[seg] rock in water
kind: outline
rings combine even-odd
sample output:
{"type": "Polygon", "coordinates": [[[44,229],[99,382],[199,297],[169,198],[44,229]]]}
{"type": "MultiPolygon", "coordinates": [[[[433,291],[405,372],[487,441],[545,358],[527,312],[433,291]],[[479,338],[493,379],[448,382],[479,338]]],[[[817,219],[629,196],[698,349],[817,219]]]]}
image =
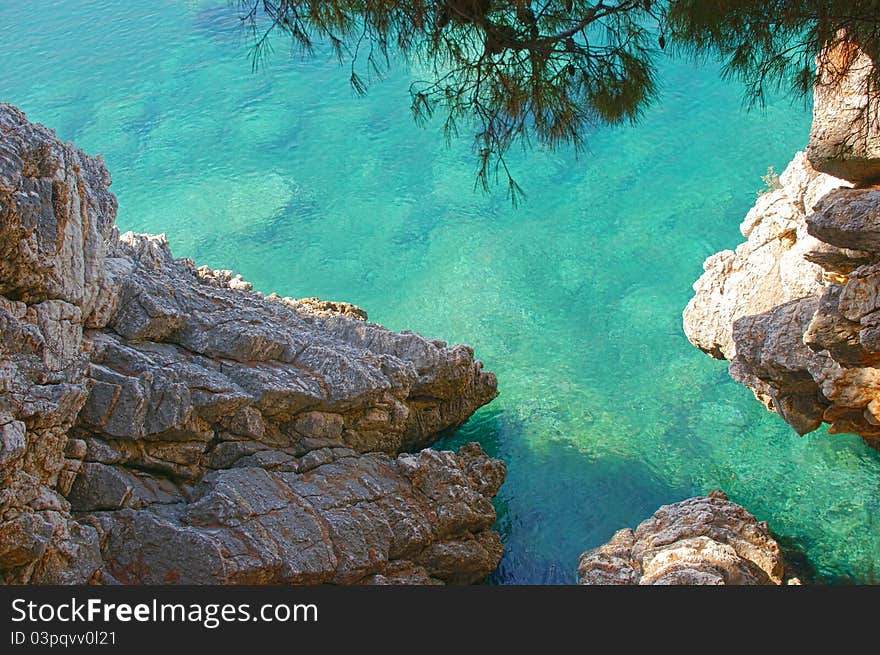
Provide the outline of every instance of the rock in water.
{"type": "Polygon", "coordinates": [[[458,453],[422,450],[497,395],[495,377],[484,370],[471,349],[367,324],[364,311],[350,304],[262,296],[240,277],[173,258],[164,236],[117,234],[109,175],[101,159],[89,157],[9,105],[0,104],[0,521],[0,583],[414,583],[479,581],[496,567],[502,551],[491,500],[505,477],[504,463],[488,457],[476,443],[462,447],[458,453]]]}
{"type": "Polygon", "coordinates": [[[723,493],[715,491],[707,497],[697,497],[662,507],[634,530],[626,529],[618,531],[608,543],[581,555],[578,569],[580,585],[780,585],[783,579],[784,565],[778,544],[772,537],[766,524],[758,521],[742,507],[729,501],[723,493]]]}
{"type": "Polygon", "coordinates": [[[844,84],[835,88],[834,102],[841,106],[834,110],[828,96],[830,87],[817,86],[817,106],[808,158],[799,153],[780,178],[781,188],[761,196],[743,224],[742,231],[747,240],[734,251],[724,251],[706,259],[704,275],[694,284],[696,294],[684,311],[684,329],[691,342],[712,356],[731,360],[730,376],[752,389],[756,396],[802,434],[829,423],[829,431],[859,434],[872,447],[880,447],[880,213],[880,190],[863,184],[873,176],[870,166],[880,167],[880,134],[865,132],[864,148],[858,151],[830,148],[832,136],[866,128],[840,107],[862,105],[868,101],[844,84]],[[858,187],[815,170],[810,162],[862,185],[858,187]]]}

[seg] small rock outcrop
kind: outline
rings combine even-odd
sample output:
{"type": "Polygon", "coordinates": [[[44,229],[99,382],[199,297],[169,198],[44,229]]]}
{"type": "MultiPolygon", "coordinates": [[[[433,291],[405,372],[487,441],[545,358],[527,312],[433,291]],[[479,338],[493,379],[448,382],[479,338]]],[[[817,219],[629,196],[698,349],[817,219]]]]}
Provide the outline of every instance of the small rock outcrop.
{"type": "Polygon", "coordinates": [[[505,476],[505,466],[471,443],[457,453],[422,450],[497,395],[495,376],[483,370],[472,350],[367,323],[364,311],[351,304],[262,296],[239,276],[173,258],[164,236],[119,234],[114,226],[116,202],[103,161],[86,155],[8,105],[0,104],[0,533],[0,583],[471,583],[493,571],[502,552],[492,500],[505,476]]]}
{"type": "Polygon", "coordinates": [[[784,564],[780,549],[765,523],[759,522],[744,508],[729,501],[723,492],[713,491],[708,497],[696,497],[662,507],[634,530],[624,529],[617,532],[608,543],[581,555],[578,568],[579,584],[586,585],[779,585],[783,583],[784,564]]]}
{"type": "Polygon", "coordinates": [[[684,330],[692,343],[712,356],[730,360],[730,376],[752,389],[761,400],[803,435],[827,422],[830,432],[858,433],[870,446],[880,447],[880,209],[880,190],[870,184],[880,169],[880,137],[873,122],[862,122],[863,109],[875,103],[864,90],[865,70],[872,62],[857,50],[845,50],[850,64],[847,75],[830,78],[825,70],[817,84],[813,131],[807,155],[798,154],[780,178],[780,188],[761,196],[741,227],[747,240],[734,251],[724,251],[706,259],[704,275],[694,284],[695,296],[684,311],[684,330]],[[846,177],[838,179],[818,169],[846,177]],[[845,134],[848,146],[841,145],[845,134]]]}

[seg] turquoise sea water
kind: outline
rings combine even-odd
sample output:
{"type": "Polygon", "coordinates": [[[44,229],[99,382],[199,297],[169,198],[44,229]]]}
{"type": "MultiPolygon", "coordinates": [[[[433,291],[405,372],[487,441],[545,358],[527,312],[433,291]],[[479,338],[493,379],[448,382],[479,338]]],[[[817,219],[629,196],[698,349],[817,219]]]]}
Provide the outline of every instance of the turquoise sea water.
{"type": "Polygon", "coordinates": [[[420,130],[411,122],[406,91],[410,71],[399,65],[362,100],[352,95],[345,72],[330,57],[292,58],[281,41],[265,69],[253,74],[234,13],[223,0],[68,0],[38,3],[0,3],[0,100],[13,103],[89,152],[104,154],[113,175],[121,229],[167,233],[176,254],[241,273],[264,292],[347,300],[365,307],[375,322],[470,345],[498,377],[501,395],[441,447],[475,439],[508,463],[509,475],[496,503],[506,552],[494,583],[571,583],[579,553],[647,517],[661,504],[720,487],[770,525],[790,550],[803,551],[819,579],[834,582],[877,582],[880,567],[880,456],[853,437],[818,432],[801,439],[727,376],[725,367],[689,346],[679,320],[705,256],[740,243],[738,224],[753,202],[768,165],[780,171],[807,139],[810,118],[804,107],[780,100],[761,113],[743,112],[737,85],[720,81],[716,67],[664,62],[662,99],[635,128],[599,130],[590,136],[587,153],[536,151],[512,160],[528,199],[514,211],[501,189],[487,196],[473,190],[475,161],[466,138],[447,148],[436,124],[420,130]]]}

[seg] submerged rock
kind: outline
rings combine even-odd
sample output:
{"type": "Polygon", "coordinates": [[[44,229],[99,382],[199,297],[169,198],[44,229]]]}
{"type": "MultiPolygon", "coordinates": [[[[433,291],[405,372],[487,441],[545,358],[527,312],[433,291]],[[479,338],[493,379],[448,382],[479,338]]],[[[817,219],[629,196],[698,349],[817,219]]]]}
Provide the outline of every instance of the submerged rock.
{"type": "Polygon", "coordinates": [[[103,161],[88,157],[9,105],[0,105],[0,499],[0,583],[124,582],[128,583],[475,582],[493,570],[502,554],[491,500],[506,475],[503,463],[487,457],[476,443],[461,448],[459,453],[420,451],[497,395],[495,376],[483,370],[470,349],[367,323],[364,311],[350,304],[262,296],[240,277],[173,258],[164,236],[118,234],[113,224],[117,205],[103,161]]]}
{"type": "Polygon", "coordinates": [[[765,523],[757,521],[747,510],[728,500],[724,493],[716,491],[705,497],[697,497],[662,507],[634,530],[626,529],[618,531],[607,544],[582,554],[578,562],[579,585],[779,585],[783,582],[784,563],[778,546],[765,523]]]}

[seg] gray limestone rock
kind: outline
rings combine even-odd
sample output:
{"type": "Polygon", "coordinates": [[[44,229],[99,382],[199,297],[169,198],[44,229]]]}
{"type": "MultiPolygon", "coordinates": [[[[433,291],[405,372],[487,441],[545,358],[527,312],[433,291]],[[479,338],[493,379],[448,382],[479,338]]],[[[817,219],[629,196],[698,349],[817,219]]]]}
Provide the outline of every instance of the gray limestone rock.
{"type": "Polygon", "coordinates": [[[732,330],[735,321],[745,316],[760,314],[789,301],[821,293],[825,285],[823,268],[809,257],[819,246],[819,242],[807,233],[805,219],[814,204],[829,191],[846,183],[835,178],[815,172],[803,154],[799,153],[780,177],[781,188],[761,195],[742,223],[741,231],[746,240],[733,251],[725,250],[709,257],[703,265],[704,273],[694,285],[695,295],[684,310],[683,319],[685,333],[693,344],[711,356],[721,359],[732,359],[737,352],[732,330]]]}
{"type": "Polygon", "coordinates": [[[806,218],[807,229],[809,234],[826,243],[839,248],[857,250],[872,254],[880,252],[880,189],[851,189],[841,188],[828,193],[820,202],[813,213],[806,218]]]}
{"type": "Polygon", "coordinates": [[[491,573],[502,555],[491,501],[505,476],[504,466],[473,443],[456,453],[422,450],[497,395],[495,376],[483,370],[472,350],[367,323],[365,311],[346,303],[263,296],[239,276],[174,258],[164,236],[119,234],[113,225],[116,205],[106,168],[8,105],[0,104],[0,475],[0,583],[307,583],[471,583],[491,573]]]}

